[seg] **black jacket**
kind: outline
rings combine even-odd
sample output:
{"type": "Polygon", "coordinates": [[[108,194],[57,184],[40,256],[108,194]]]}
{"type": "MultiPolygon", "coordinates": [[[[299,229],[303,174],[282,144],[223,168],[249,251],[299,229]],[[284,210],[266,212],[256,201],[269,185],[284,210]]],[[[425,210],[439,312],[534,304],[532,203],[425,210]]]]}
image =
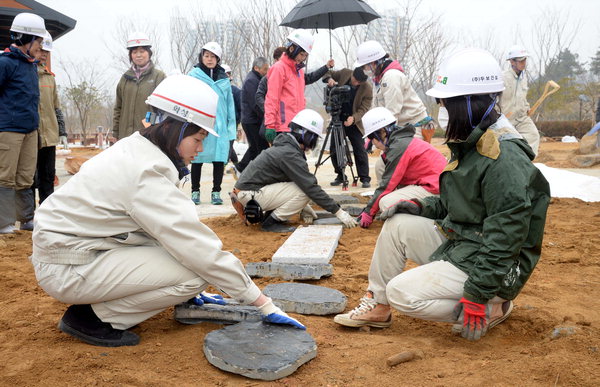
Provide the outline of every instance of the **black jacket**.
{"type": "Polygon", "coordinates": [[[258,107],[256,97],[258,87],[262,77],[258,72],[251,70],[247,75],[243,83],[241,97],[241,120],[242,124],[260,124],[263,119],[264,113],[261,108],[258,107]]]}

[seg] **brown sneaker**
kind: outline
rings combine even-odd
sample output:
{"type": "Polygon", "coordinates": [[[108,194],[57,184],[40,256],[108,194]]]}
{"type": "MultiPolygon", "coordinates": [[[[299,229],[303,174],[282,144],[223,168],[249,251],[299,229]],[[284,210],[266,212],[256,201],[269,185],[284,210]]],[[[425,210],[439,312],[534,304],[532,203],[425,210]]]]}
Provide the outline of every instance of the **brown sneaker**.
{"type": "Polygon", "coordinates": [[[375,301],[371,292],[367,292],[360,300],[360,305],[349,312],[344,314],[339,314],[334,317],[334,322],[347,327],[358,327],[367,326],[379,328],[386,328],[392,325],[391,316],[391,310],[389,305],[380,304],[375,301]]]}

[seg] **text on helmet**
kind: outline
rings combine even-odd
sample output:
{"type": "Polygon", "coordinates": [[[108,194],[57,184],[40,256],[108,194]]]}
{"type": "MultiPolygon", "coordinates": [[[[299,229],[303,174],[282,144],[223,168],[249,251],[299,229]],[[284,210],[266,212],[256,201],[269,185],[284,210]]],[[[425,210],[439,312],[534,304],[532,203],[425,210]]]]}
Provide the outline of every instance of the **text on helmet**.
{"type": "Polygon", "coordinates": [[[474,82],[478,82],[494,80],[498,80],[500,78],[496,75],[488,75],[490,76],[485,76],[473,77],[472,80],[474,82]]]}

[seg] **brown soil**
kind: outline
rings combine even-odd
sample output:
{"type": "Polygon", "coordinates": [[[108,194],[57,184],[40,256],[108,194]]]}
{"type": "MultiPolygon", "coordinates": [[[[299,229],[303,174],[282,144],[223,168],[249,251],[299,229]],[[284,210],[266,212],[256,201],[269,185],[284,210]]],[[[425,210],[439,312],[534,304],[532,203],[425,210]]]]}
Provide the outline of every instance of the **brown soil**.
{"type": "MultiPolygon", "coordinates": [[[[375,383],[380,386],[414,385],[419,386],[473,385],[596,386],[600,377],[600,256],[597,245],[600,220],[600,203],[587,203],[574,199],[553,199],[549,210],[541,261],[517,301],[513,315],[478,342],[471,343],[451,334],[449,325],[411,319],[395,313],[393,327],[386,329],[357,330],[343,328],[332,322],[332,317],[294,315],[306,325],[318,344],[318,356],[289,377],[273,382],[265,383],[220,371],[206,361],[202,348],[203,338],[209,332],[222,326],[214,324],[180,325],[172,319],[172,307],[133,329],[143,338],[139,346],[112,349],[89,346],[57,331],[56,324],[67,306],[47,296],[38,286],[27,257],[31,252],[31,233],[25,232],[0,237],[0,329],[0,385],[12,386],[55,385],[119,385],[138,386],[191,385],[244,386],[269,385],[298,386],[362,386],[375,383]],[[425,358],[390,367],[385,364],[387,357],[406,350],[422,350],[425,358]],[[552,339],[551,334],[555,327],[574,327],[576,334],[552,339]]],[[[349,308],[354,307],[366,288],[368,267],[376,239],[383,223],[376,221],[370,229],[345,230],[332,262],[335,269],[333,277],[310,283],[337,289],[348,296],[349,308]]],[[[205,222],[222,238],[225,249],[232,251],[244,262],[267,261],[286,238],[241,225],[235,216],[209,219],[205,222]]],[[[261,288],[270,283],[283,282],[276,279],[258,279],[261,288]]],[[[553,156],[560,155],[566,144],[551,148],[553,156]]],[[[544,143],[542,155],[549,148],[544,143]]]]}

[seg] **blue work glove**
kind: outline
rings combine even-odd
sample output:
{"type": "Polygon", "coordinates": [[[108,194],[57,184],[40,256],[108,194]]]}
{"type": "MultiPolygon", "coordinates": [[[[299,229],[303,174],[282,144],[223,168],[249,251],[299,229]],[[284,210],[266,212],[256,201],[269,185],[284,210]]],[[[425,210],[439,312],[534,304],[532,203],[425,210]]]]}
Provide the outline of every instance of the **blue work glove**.
{"type": "Polygon", "coordinates": [[[272,300],[269,298],[267,302],[261,306],[258,307],[262,315],[263,322],[278,324],[290,325],[297,328],[302,330],[306,330],[305,326],[295,319],[289,316],[279,308],[273,304],[272,300]]]}
{"type": "Polygon", "coordinates": [[[204,292],[202,292],[195,297],[191,299],[192,303],[200,306],[206,304],[210,304],[227,305],[227,303],[221,295],[208,293],[204,292]]]}

